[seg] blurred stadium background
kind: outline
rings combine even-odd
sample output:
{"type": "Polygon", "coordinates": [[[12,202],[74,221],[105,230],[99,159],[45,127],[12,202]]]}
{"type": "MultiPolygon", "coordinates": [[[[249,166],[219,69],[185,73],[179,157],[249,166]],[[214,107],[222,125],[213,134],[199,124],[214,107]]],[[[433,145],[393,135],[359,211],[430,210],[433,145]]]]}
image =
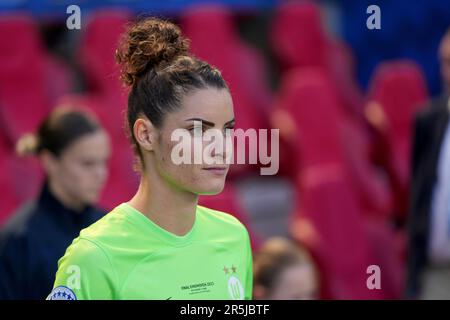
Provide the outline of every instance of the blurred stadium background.
{"type": "Polygon", "coordinates": [[[266,238],[277,235],[291,237],[309,249],[318,264],[322,277],[322,297],[334,299],[347,298],[392,299],[401,298],[404,288],[407,252],[406,229],[410,173],[410,156],[413,114],[429,99],[442,91],[437,52],[439,42],[450,22],[450,7],[446,0],[408,1],[325,0],[318,1],[244,0],[201,1],[187,0],[144,1],[134,0],[84,1],[48,0],[1,0],[0,8],[0,226],[22,204],[36,196],[44,177],[37,160],[18,158],[14,152],[14,144],[22,134],[36,130],[37,125],[53,107],[65,104],[86,106],[94,111],[114,141],[108,181],[99,204],[107,209],[129,199],[136,190],[139,179],[132,169],[133,155],[123,132],[123,112],[126,106],[126,96],[119,82],[113,57],[115,46],[126,22],[141,14],[163,16],[177,22],[191,41],[192,52],[220,68],[230,85],[235,102],[237,128],[280,128],[281,171],[275,176],[260,176],[258,166],[238,166],[231,172],[224,192],[218,196],[201,198],[201,204],[235,214],[249,227],[255,251],[266,238]],[[372,264],[380,265],[383,273],[381,290],[367,290],[365,269],[372,264]],[[67,30],[66,7],[75,3],[81,7],[81,30],[67,30]],[[367,6],[377,4],[381,9],[381,30],[370,30],[366,28],[367,6]]]}

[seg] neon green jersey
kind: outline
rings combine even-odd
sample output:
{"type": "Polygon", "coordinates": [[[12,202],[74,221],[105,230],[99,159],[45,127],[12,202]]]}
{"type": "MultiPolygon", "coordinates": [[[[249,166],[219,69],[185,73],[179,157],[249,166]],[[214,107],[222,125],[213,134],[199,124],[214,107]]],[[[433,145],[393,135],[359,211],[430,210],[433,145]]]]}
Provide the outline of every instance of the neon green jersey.
{"type": "Polygon", "coordinates": [[[54,288],[47,299],[252,299],[252,256],[248,232],[244,226],[235,218],[228,214],[203,207],[197,206],[195,222],[192,229],[185,235],[180,237],[163,229],[128,204],[122,203],[111,212],[89,227],[83,230],[68,248],[65,254],[59,261],[54,288]]]}

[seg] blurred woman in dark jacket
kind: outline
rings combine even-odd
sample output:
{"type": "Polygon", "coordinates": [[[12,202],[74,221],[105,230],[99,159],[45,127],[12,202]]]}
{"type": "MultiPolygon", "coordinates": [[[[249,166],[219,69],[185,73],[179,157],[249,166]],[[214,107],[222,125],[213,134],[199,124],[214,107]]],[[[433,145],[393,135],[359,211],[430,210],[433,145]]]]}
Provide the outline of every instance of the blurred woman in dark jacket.
{"type": "Polygon", "coordinates": [[[44,169],[46,178],[39,196],[35,201],[26,204],[8,221],[0,232],[0,299],[44,299],[52,289],[58,259],[64,255],[66,249],[81,230],[99,219],[105,213],[92,206],[97,200],[107,177],[107,162],[110,152],[108,136],[93,116],[86,111],[62,107],[54,110],[42,123],[36,135],[27,135],[18,142],[17,150],[20,154],[38,156],[44,169]]]}

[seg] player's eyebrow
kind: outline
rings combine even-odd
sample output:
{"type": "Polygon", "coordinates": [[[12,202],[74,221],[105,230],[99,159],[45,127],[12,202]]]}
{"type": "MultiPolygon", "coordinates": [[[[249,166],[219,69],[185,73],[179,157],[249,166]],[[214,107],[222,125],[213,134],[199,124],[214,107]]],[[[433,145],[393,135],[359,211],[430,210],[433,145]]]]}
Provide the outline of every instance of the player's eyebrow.
{"type": "Polygon", "coordinates": [[[215,124],[212,122],[199,118],[190,118],[185,120],[186,121],[198,121],[208,126],[214,127],[215,124]]]}
{"type": "MultiPolygon", "coordinates": [[[[215,123],[208,121],[204,119],[198,118],[190,118],[185,120],[186,121],[199,121],[208,126],[213,127],[214,127],[215,123]]],[[[235,122],[235,120],[234,118],[229,121],[225,123],[225,126],[235,122]]]]}

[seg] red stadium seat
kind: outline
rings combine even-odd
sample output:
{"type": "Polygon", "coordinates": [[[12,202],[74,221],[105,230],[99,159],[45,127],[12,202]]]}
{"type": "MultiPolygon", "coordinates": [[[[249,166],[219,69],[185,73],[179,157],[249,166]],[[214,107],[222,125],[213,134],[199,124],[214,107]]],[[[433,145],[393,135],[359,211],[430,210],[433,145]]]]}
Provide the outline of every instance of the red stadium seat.
{"type": "Polygon", "coordinates": [[[97,117],[101,124],[107,131],[116,144],[127,146],[130,145],[126,137],[124,128],[125,124],[126,103],[122,100],[113,98],[115,97],[96,94],[86,94],[69,94],[62,97],[58,100],[57,105],[66,105],[83,108],[84,107],[93,112],[97,117]]]}
{"type": "Polygon", "coordinates": [[[49,79],[47,72],[47,63],[51,58],[45,50],[36,25],[31,17],[26,14],[19,13],[0,16],[0,31],[3,40],[0,46],[0,107],[1,147],[0,156],[1,166],[0,191],[3,196],[0,220],[5,220],[22,203],[36,196],[42,179],[42,171],[35,159],[23,159],[14,155],[14,145],[23,134],[36,131],[39,124],[50,110],[50,101],[46,85],[49,79]]]}
{"type": "Polygon", "coordinates": [[[294,67],[313,66],[324,66],[326,63],[326,53],[327,39],[323,29],[320,14],[320,7],[316,4],[312,2],[292,2],[281,3],[278,7],[275,14],[270,31],[270,38],[273,50],[276,56],[284,69],[289,69],[294,67]]]}
{"type": "Polygon", "coordinates": [[[134,156],[131,147],[118,144],[112,144],[112,150],[113,154],[109,163],[109,176],[101,197],[99,203],[99,205],[106,209],[112,209],[119,204],[132,198],[137,190],[139,185],[139,174],[133,170],[134,156]]]}
{"type": "Polygon", "coordinates": [[[268,85],[269,83],[267,75],[267,67],[266,62],[261,54],[253,48],[246,46],[241,46],[239,50],[236,51],[237,57],[241,63],[240,76],[240,85],[242,85],[242,91],[245,92],[251,102],[257,109],[258,115],[257,119],[260,128],[267,128],[269,120],[268,117],[270,113],[270,109],[272,104],[272,93],[268,85]]]}
{"type": "Polygon", "coordinates": [[[60,59],[53,56],[47,55],[45,62],[45,76],[46,82],[45,91],[48,98],[51,106],[54,106],[59,98],[71,92],[73,88],[73,81],[72,74],[70,70],[66,64],[60,59]]]}
{"type": "Polygon", "coordinates": [[[412,134],[413,116],[424,104],[427,98],[427,89],[423,74],[418,65],[411,61],[400,61],[384,62],[377,67],[371,81],[367,109],[377,109],[382,116],[384,122],[376,125],[379,140],[383,153],[381,161],[385,166],[390,176],[396,197],[396,211],[402,218],[406,212],[410,167],[410,154],[412,134]]]}
{"type": "Polygon", "coordinates": [[[296,152],[300,153],[296,177],[296,209],[292,216],[292,231],[294,236],[308,246],[317,260],[323,275],[325,284],[324,297],[343,299],[356,298],[383,298],[393,293],[382,290],[377,292],[369,290],[366,285],[366,270],[369,265],[378,263],[382,269],[386,266],[391,268],[393,277],[398,282],[400,266],[397,258],[399,254],[394,247],[391,254],[380,256],[380,244],[370,239],[380,239],[383,231],[389,241],[395,238],[385,219],[368,219],[364,202],[362,201],[359,186],[355,184],[354,169],[349,164],[347,150],[343,147],[342,114],[337,106],[338,100],[332,85],[325,73],[316,68],[307,69],[293,70],[282,85],[282,94],[286,100],[284,107],[291,112],[295,120],[298,140],[296,152]],[[373,227],[375,223],[381,227],[381,233],[373,232],[380,230],[373,227]],[[351,252],[351,258],[344,253],[351,252]]]}
{"type": "Polygon", "coordinates": [[[390,228],[381,220],[369,220],[365,221],[365,231],[368,236],[370,250],[371,264],[380,266],[382,273],[382,287],[384,299],[402,299],[406,276],[405,272],[406,268],[405,262],[406,260],[406,241],[404,231],[394,231],[390,228]]]}
{"type": "Polygon", "coordinates": [[[370,151],[367,146],[367,137],[357,121],[353,118],[345,115],[337,97],[337,90],[324,70],[319,68],[298,68],[287,74],[283,79],[275,113],[283,113],[292,120],[291,141],[282,145],[289,150],[284,150],[282,156],[289,156],[290,176],[294,178],[300,162],[309,165],[313,165],[331,162],[338,162],[343,164],[350,173],[349,177],[364,207],[372,214],[387,216],[391,209],[392,201],[388,183],[370,162],[370,151]],[[335,132],[339,135],[332,137],[335,132]],[[306,157],[315,157],[310,159],[306,157]]]}
{"type": "Polygon", "coordinates": [[[331,133],[335,133],[339,132],[339,121],[341,117],[333,89],[324,72],[319,68],[299,68],[291,71],[283,78],[279,93],[278,108],[285,112],[293,119],[295,126],[295,135],[297,146],[301,146],[301,150],[295,149],[301,153],[301,161],[303,165],[313,165],[331,162],[343,162],[343,156],[342,146],[337,143],[339,136],[335,136],[330,139],[331,133]]]}
{"type": "Polygon", "coordinates": [[[0,194],[2,195],[0,203],[0,225],[21,205],[25,202],[30,200],[37,196],[43,179],[43,173],[40,167],[37,159],[27,159],[21,158],[12,153],[4,136],[0,135],[0,194]]]}
{"type": "Polygon", "coordinates": [[[79,44],[78,59],[81,68],[85,75],[90,90],[103,95],[110,95],[117,96],[118,93],[122,97],[121,93],[123,88],[119,79],[119,68],[115,61],[114,55],[121,35],[125,30],[127,24],[132,17],[130,12],[122,9],[120,10],[106,9],[92,13],[85,28],[79,44]]]}
{"type": "Polygon", "coordinates": [[[356,82],[354,68],[354,59],[350,48],[341,40],[328,36],[325,31],[321,19],[320,6],[312,2],[292,2],[283,2],[277,9],[270,31],[270,40],[272,49],[283,71],[300,67],[321,67],[327,70],[336,86],[342,105],[350,115],[356,117],[359,121],[363,120],[363,94],[356,82]]]}
{"type": "Polygon", "coordinates": [[[309,249],[315,258],[321,275],[323,287],[323,298],[340,299],[399,299],[402,295],[404,268],[400,248],[397,243],[396,235],[383,220],[368,219],[362,216],[352,189],[348,184],[345,172],[337,163],[307,168],[302,168],[297,186],[297,202],[291,223],[291,231],[294,237],[309,249]],[[366,285],[368,276],[367,269],[370,265],[379,266],[382,273],[381,290],[369,290],[366,285]]]}
{"type": "Polygon", "coordinates": [[[0,34],[2,34],[2,40],[0,44],[0,121],[11,143],[15,143],[24,133],[36,130],[38,125],[49,111],[49,102],[45,94],[45,67],[44,63],[46,56],[37,28],[31,17],[24,14],[2,15],[0,19],[0,34]]]}
{"type": "Polygon", "coordinates": [[[359,123],[347,117],[346,121],[340,121],[340,126],[342,133],[342,139],[346,163],[351,173],[351,178],[361,197],[362,204],[367,212],[373,215],[389,218],[392,212],[394,200],[388,177],[384,171],[377,167],[372,163],[369,139],[359,127],[359,123]]]}
{"type": "Polygon", "coordinates": [[[20,203],[19,199],[17,195],[11,186],[11,176],[9,170],[9,164],[10,152],[3,135],[0,135],[0,192],[2,196],[2,199],[0,203],[0,226],[4,222],[17,207],[20,203]]]}
{"type": "MultiPolygon", "coordinates": [[[[355,119],[356,121],[361,122],[360,127],[368,124],[362,123],[364,120],[363,113],[364,95],[356,80],[356,74],[354,57],[350,47],[340,40],[335,38],[333,38],[328,41],[327,49],[328,54],[328,69],[333,78],[333,81],[336,86],[340,96],[339,97],[347,114],[355,119]]],[[[362,128],[361,130],[366,130],[366,128],[362,128]]]]}
{"type": "Polygon", "coordinates": [[[299,203],[290,223],[293,236],[310,250],[316,261],[320,271],[322,280],[322,294],[324,298],[333,299],[363,299],[382,298],[381,292],[367,290],[366,281],[366,268],[371,265],[369,244],[364,228],[363,218],[352,193],[351,188],[346,181],[345,172],[338,164],[327,164],[329,165],[302,168],[297,189],[299,203]]]}

